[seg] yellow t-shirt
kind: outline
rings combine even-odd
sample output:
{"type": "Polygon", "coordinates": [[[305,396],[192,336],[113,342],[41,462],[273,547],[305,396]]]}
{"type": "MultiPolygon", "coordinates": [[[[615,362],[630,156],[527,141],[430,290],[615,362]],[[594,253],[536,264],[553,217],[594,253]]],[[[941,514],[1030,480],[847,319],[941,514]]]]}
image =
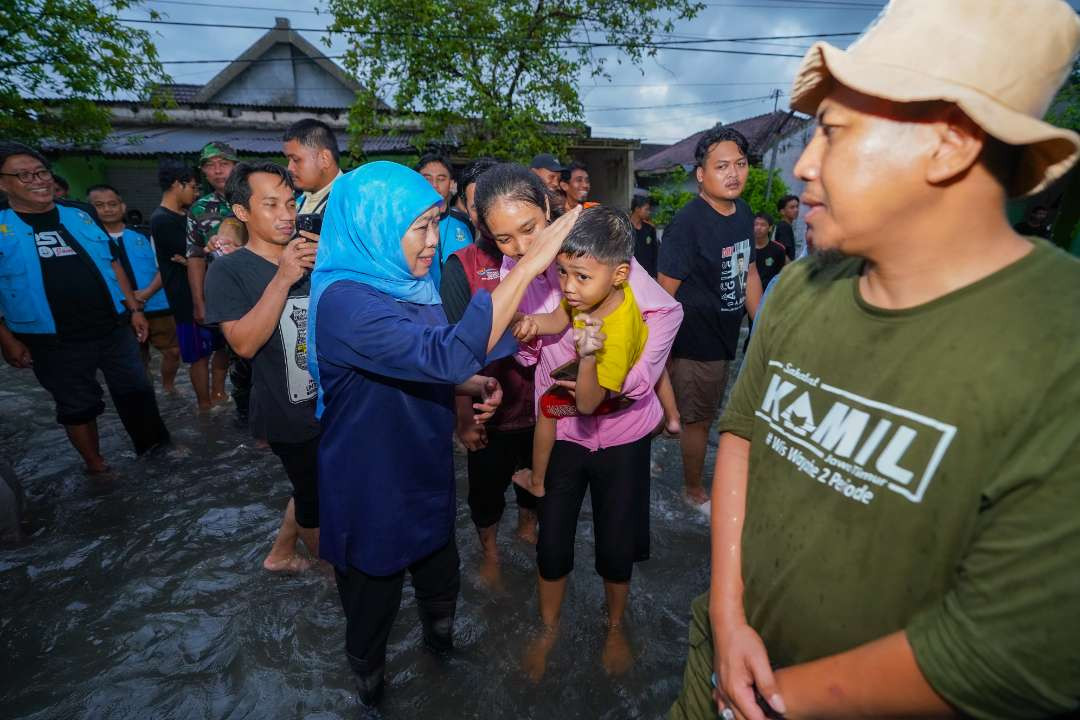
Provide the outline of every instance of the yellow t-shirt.
{"type": "MultiPolygon", "coordinates": [[[[648,328],[643,319],[628,282],[622,288],[624,295],[623,301],[618,307],[602,320],[601,330],[606,336],[603,348],[597,352],[597,370],[599,385],[615,393],[620,393],[626,377],[639,358],[645,346],[648,335],[648,328]]],[[[563,304],[570,314],[572,322],[576,328],[583,328],[585,323],[577,321],[577,316],[585,311],[571,308],[563,299],[563,304]]]]}

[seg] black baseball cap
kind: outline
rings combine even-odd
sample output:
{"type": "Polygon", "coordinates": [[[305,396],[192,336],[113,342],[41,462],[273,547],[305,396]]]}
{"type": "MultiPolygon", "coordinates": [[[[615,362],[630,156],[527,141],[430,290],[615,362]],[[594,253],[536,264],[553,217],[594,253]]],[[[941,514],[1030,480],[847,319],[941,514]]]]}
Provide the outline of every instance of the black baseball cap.
{"type": "Polygon", "coordinates": [[[534,157],[530,165],[530,169],[545,169],[554,172],[561,172],[565,169],[552,154],[544,153],[534,157]]]}

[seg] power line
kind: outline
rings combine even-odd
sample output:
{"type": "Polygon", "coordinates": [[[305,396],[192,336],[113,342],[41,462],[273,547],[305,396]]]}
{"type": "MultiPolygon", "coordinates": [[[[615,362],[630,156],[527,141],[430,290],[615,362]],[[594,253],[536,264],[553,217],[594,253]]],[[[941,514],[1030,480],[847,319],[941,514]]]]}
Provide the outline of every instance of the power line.
{"type": "Polygon", "coordinates": [[[687,107],[717,105],[754,102],[773,98],[774,94],[757,97],[735,98],[718,100],[682,103],[671,103],[655,105],[637,106],[613,107],[583,108],[584,112],[607,112],[654,109],[663,109],[687,107]]]}
{"type": "MultiPolygon", "coordinates": [[[[700,40],[679,40],[661,41],[650,45],[660,48],[669,48],[674,49],[678,46],[694,44],[743,42],[834,37],[857,37],[861,32],[844,32],[792,35],[722,38],[712,38],[700,40]]],[[[189,27],[202,27],[218,29],[247,29],[269,31],[279,28],[260,25],[232,24],[128,18],[117,18],[121,22],[137,24],[162,25],[189,27]]],[[[425,39],[440,39],[421,33],[408,33],[393,31],[342,30],[334,32],[361,35],[410,36],[425,39]]],[[[574,40],[553,42],[552,45],[562,47],[625,47],[628,43],[609,43],[574,40]]],[[[489,41],[514,42],[515,38],[503,37],[450,36],[443,34],[440,38],[461,39],[475,41],[489,41]]],[[[304,32],[328,32],[328,28],[288,28],[293,31],[304,32]]]]}

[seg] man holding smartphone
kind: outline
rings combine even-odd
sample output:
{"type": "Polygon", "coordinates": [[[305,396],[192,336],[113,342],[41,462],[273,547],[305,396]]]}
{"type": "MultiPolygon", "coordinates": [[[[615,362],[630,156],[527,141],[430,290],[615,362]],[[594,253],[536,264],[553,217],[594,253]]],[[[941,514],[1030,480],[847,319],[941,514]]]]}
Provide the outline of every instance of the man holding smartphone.
{"type": "Polygon", "coordinates": [[[297,189],[304,192],[298,199],[297,212],[297,231],[300,236],[318,242],[322,217],[332,185],[342,173],[339,167],[340,155],[336,136],[328,125],[315,119],[305,119],[293,124],[285,133],[283,152],[288,160],[288,170],[297,189]]]}
{"type": "Polygon", "coordinates": [[[297,539],[302,540],[313,559],[318,557],[318,504],[316,471],[319,425],[315,417],[316,387],[307,365],[307,319],[311,274],[317,246],[309,239],[295,237],[295,189],[286,170],[273,162],[239,163],[231,175],[225,191],[232,211],[247,229],[247,244],[212,263],[206,279],[207,324],[218,325],[236,354],[252,363],[251,429],[256,436],[266,439],[272,452],[279,457],[294,489],[276,539],[262,566],[269,571],[300,571],[309,565],[308,559],[296,554],[297,539]]]}

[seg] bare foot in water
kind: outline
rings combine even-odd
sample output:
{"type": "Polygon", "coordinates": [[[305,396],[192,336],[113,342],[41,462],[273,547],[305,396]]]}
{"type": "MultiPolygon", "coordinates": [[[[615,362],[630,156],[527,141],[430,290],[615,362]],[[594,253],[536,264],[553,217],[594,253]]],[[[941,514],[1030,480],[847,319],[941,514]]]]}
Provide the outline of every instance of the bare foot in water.
{"type": "Polygon", "coordinates": [[[538,683],[544,676],[546,669],[547,658],[558,637],[558,631],[556,627],[545,626],[527,645],[523,659],[523,669],[531,682],[538,683]]]}
{"type": "Polygon", "coordinates": [[[263,564],[264,569],[271,572],[292,573],[298,573],[306,571],[311,565],[311,561],[295,553],[282,558],[276,557],[269,555],[264,559],[263,564]]]}
{"type": "Polygon", "coordinates": [[[518,523],[516,531],[516,536],[520,539],[532,545],[536,545],[538,541],[538,535],[537,528],[538,522],[536,513],[534,511],[525,509],[519,509],[518,519],[518,523]]]}
{"type": "Polygon", "coordinates": [[[98,455],[97,457],[86,462],[85,471],[87,475],[101,475],[108,474],[111,470],[111,468],[102,456],[98,455]]]}
{"type": "Polygon", "coordinates": [[[545,491],[543,480],[534,477],[531,469],[521,469],[514,473],[512,477],[512,481],[536,497],[544,497],[545,491]]]}
{"type": "Polygon", "coordinates": [[[602,652],[601,663],[606,673],[610,676],[618,676],[627,672],[633,666],[633,657],[629,642],[621,626],[614,626],[609,628],[602,652]]]}
{"type": "Polygon", "coordinates": [[[505,588],[502,581],[500,564],[497,554],[493,556],[485,553],[478,570],[479,577],[483,585],[489,590],[498,593],[504,592],[505,588]]]}

